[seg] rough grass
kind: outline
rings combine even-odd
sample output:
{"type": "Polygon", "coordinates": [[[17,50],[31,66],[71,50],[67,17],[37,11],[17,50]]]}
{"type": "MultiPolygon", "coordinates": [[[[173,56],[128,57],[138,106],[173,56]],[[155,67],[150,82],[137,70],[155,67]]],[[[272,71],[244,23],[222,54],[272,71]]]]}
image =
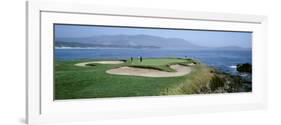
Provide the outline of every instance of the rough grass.
{"type": "Polygon", "coordinates": [[[197,94],[201,93],[202,89],[207,88],[208,88],[209,83],[212,78],[214,75],[212,71],[213,69],[210,68],[202,64],[198,64],[194,66],[192,72],[188,75],[185,76],[184,81],[183,81],[178,85],[174,87],[172,88],[174,89],[169,89],[169,91],[164,91],[163,95],[171,95],[188,94],[197,94]]]}
{"type": "Polygon", "coordinates": [[[193,71],[189,74],[185,76],[175,77],[169,77],[157,78],[147,77],[129,76],[115,75],[107,74],[105,71],[109,69],[125,66],[139,66],[149,68],[155,68],[161,70],[168,71],[169,65],[177,63],[181,64],[182,63],[186,64],[194,60],[171,58],[165,59],[144,59],[143,62],[135,62],[127,61],[122,64],[112,65],[94,64],[92,68],[90,63],[88,67],[80,67],[74,66],[74,64],[83,62],[85,61],[56,61],[55,70],[55,99],[72,99],[95,98],[120,97],[149,96],[169,95],[180,94],[195,94],[200,86],[204,86],[209,78],[210,73],[208,68],[200,64],[193,66],[193,71]]]}

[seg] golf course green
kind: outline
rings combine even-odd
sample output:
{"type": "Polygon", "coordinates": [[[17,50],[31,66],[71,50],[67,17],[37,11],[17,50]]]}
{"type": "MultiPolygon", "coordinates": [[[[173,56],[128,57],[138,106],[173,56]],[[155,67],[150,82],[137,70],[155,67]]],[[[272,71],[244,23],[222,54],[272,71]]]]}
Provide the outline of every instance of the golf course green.
{"type": "Polygon", "coordinates": [[[191,59],[175,58],[145,58],[141,60],[137,59],[120,60],[108,60],[108,64],[105,60],[90,60],[68,61],[56,61],[55,68],[55,100],[70,99],[97,98],[120,97],[150,96],[170,95],[193,94],[200,93],[200,88],[207,87],[214,74],[213,69],[197,61],[191,59]],[[173,78],[169,76],[165,77],[157,76],[158,77],[141,76],[126,74],[121,75],[108,73],[111,69],[125,68],[125,67],[131,71],[146,71],[143,69],[148,69],[150,74],[155,71],[156,75],[159,72],[163,74],[172,74],[173,78]],[[187,68],[191,71],[184,73],[178,73],[177,69],[173,68],[173,66],[179,67],[179,70],[185,70],[183,68],[187,68]],[[180,75],[173,75],[173,73],[177,73],[180,75]]]}

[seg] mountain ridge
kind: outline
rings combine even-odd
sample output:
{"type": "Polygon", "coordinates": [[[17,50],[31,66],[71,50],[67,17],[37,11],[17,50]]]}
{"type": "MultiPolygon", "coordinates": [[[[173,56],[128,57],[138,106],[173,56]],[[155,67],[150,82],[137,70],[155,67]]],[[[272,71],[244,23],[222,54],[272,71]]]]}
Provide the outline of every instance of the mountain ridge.
{"type": "Polygon", "coordinates": [[[120,34],[118,35],[103,35],[87,37],[74,37],[56,38],[55,48],[56,47],[67,47],[88,48],[102,47],[117,48],[152,48],[175,49],[196,50],[220,49],[230,49],[239,50],[248,49],[236,46],[214,47],[207,47],[194,44],[192,42],[179,38],[167,38],[156,36],[142,34],[136,35],[126,35],[120,34]]]}

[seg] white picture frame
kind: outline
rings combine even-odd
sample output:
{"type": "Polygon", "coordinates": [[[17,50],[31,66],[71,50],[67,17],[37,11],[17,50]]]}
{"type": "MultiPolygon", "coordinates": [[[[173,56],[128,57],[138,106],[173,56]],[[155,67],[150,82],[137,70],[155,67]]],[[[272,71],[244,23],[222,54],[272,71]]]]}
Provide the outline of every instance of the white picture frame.
{"type": "Polygon", "coordinates": [[[170,10],[149,9],[99,6],[83,4],[77,4],[46,2],[37,2],[33,1],[26,4],[27,12],[26,22],[27,28],[26,40],[27,44],[27,75],[26,89],[27,103],[26,118],[28,124],[34,124],[56,122],[108,119],[141,117],[154,116],[162,116],[180,114],[199,113],[225,111],[249,110],[254,109],[262,109],[266,107],[266,93],[267,83],[266,78],[267,74],[266,59],[266,32],[267,18],[264,16],[216,13],[200,12],[190,12],[170,10]],[[249,93],[217,94],[205,95],[164,96],[154,97],[137,97],[106,99],[83,99],[63,101],[54,101],[53,96],[53,41],[53,24],[55,23],[84,24],[114,25],[121,26],[134,26],[153,27],[176,28],[201,29],[208,30],[241,31],[248,31],[253,32],[253,92],[249,93]]]}

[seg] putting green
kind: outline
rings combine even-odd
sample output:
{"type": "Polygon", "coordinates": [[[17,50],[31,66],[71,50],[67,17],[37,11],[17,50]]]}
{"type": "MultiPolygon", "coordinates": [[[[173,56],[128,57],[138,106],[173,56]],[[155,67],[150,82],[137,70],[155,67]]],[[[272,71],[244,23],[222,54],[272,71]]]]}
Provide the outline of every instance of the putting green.
{"type": "Polygon", "coordinates": [[[168,65],[174,63],[180,63],[187,62],[187,60],[186,59],[170,58],[158,58],[160,59],[154,58],[150,58],[146,59],[143,59],[143,60],[141,63],[139,59],[134,59],[131,64],[134,65],[142,65],[147,66],[147,65],[151,66],[155,66],[168,65]]]}

